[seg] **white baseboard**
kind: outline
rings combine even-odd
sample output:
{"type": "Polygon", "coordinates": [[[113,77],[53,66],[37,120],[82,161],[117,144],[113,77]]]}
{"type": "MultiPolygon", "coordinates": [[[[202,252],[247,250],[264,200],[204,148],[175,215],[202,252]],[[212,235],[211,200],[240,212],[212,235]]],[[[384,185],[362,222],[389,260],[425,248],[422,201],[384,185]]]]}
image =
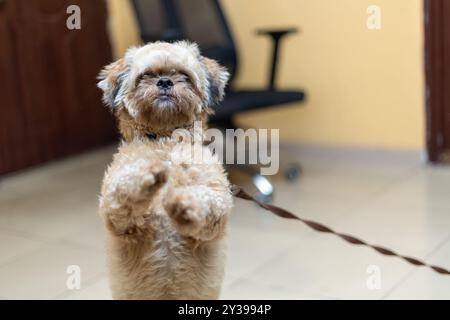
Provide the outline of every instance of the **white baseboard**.
{"type": "Polygon", "coordinates": [[[296,143],[280,143],[280,148],[288,153],[292,156],[300,159],[304,157],[326,158],[339,160],[376,162],[411,165],[419,165],[427,163],[427,156],[425,150],[403,150],[381,149],[350,147],[343,147],[324,145],[316,145],[296,143]]]}

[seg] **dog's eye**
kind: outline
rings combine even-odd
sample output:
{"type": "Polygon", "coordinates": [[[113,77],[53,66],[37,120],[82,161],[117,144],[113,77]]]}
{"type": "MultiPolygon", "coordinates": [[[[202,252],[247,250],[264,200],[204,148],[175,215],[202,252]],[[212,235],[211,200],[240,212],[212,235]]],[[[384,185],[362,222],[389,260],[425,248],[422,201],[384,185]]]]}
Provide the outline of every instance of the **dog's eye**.
{"type": "Polygon", "coordinates": [[[182,76],[183,81],[190,82],[191,82],[191,79],[188,73],[184,72],[180,72],[181,78],[182,76]]]}
{"type": "Polygon", "coordinates": [[[145,72],[142,76],[148,78],[154,78],[158,75],[157,74],[151,71],[149,71],[145,72]]]}
{"type": "Polygon", "coordinates": [[[158,77],[156,76],[158,75],[153,72],[149,71],[146,72],[141,74],[137,77],[136,82],[136,87],[142,80],[146,79],[150,79],[158,77]]]}

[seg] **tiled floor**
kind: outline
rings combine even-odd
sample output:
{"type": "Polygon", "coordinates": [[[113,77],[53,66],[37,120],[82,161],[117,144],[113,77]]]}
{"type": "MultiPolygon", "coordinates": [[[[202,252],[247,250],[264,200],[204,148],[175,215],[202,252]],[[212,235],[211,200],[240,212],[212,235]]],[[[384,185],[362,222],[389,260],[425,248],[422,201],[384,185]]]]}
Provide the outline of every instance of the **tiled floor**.
{"type": "MultiPolygon", "coordinates": [[[[113,147],[100,150],[54,163],[6,177],[0,181],[0,299],[42,298],[69,299],[110,299],[105,269],[102,225],[96,211],[99,186],[105,166],[110,160],[113,147]],[[68,290],[67,283],[71,279],[66,269],[71,265],[81,266],[81,290],[68,290]]],[[[302,224],[277,218],[247,202],[237,200],[229,228],[229,240],[227,272],[222,299],[390,299],[427,298],[450,299],[450,277],[440,276],[427,269],[412,267],[401,260],[378,255],[370,249],[352,246],[332,236],[313,232],[302,224]]],[[[277,177],[275,202],[313,220],[326,223],[337,230],[359,236],[370,242],[390,247],[404,254],[420,257],[439,265],[450,267],[450,167],[434,167],[407,161],[393,161],[379,157],[356,157],[312,153],[302,155],[303,175],[297,182],[291,184],[277,177]]]]}

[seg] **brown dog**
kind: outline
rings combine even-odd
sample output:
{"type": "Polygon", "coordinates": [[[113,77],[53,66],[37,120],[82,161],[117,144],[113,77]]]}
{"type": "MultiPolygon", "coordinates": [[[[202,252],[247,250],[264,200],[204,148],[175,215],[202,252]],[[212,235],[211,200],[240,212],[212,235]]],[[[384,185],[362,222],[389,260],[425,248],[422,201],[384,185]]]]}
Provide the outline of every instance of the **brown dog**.
{"type": "Polygon", "coordinates": [[[232,199],[227,178],[220,162],[206,147],[202,147],[203,161],[192,163],[191,142],[181,141],[171,136],[176,129],[183,128],[194,137],[193,121],[205,122],[212,107],[222,100],[229,74],[213,60],[201,56],[196,45],[184,41],[171,44],[159,42],[128,50],[125,57],[105,67],[99,75],[99,86],[104,92],[103,99],[117,117],[120,131],[124,139],[105,175],[101,192],[100,211],[107,227],[108,264],[113,298],[120,299],[211,299],[218,298],[224,273],[224,255],[223,238],[228,215],[232,207],[232,199]]]}

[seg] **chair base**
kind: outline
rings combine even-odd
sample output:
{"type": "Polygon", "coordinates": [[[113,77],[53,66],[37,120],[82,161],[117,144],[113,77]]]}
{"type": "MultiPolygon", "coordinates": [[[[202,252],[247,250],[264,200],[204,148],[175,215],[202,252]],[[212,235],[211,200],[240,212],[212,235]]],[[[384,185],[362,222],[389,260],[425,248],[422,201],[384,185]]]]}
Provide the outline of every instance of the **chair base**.
{"type": "MultiPolygon", "coordinates": [[[[255,197],[262,202],[266,203],[270,203],[273,201],[275,190],[272,180],[273,180],[272,176],[267,176],[261,175],[261,166],[257,164],[233,164],[231,165],[227,165],[227,170],[230,171],[233,169],[245,174],[247,181],[251,178],[251,183],[256,192],[255,197]]],[[[300,177],[302,170],[301,166],[298,162],[287,159],[280,154],[280,159],[283,158],[285,159],[280,163],[281,167],[277,175],[282,174],[285,179],[291,182],[295,181],[300,177]]],[[[235,129],[237,128],[232,121],[224,121],[220,123],[216,123],[216,126],[223,131],[226,129],[235,129]]],[[[248,159],[248,154],[245,158],[248,159]]],[[[236,149],[232,151],[236,152],[236,149]]]]}

